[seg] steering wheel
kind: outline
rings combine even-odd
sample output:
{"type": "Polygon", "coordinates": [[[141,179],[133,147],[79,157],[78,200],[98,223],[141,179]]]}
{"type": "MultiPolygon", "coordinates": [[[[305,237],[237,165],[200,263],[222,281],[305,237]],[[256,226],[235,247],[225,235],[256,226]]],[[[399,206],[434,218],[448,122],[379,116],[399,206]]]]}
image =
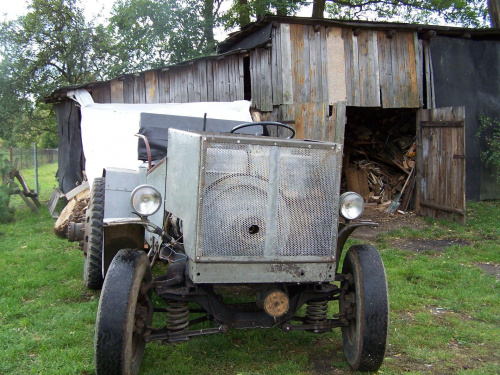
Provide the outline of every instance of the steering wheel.
{"type": "Polygon", "coordinates": [[[295,130],[290,126],[282,123],[269,121],[263,121],[261,122],[256,122],[244,123],[236,126],[231,129],[230,133],[233,133],[240,129],[249,127],[254,126],[261,126],[263,129],[261,136],[270,136],[270,134],[267,128],[268,125],[276,126],[285,128],[291,131],[291,135],[286,139],[290,139],[294,138],[295,134],[295,130]]]}

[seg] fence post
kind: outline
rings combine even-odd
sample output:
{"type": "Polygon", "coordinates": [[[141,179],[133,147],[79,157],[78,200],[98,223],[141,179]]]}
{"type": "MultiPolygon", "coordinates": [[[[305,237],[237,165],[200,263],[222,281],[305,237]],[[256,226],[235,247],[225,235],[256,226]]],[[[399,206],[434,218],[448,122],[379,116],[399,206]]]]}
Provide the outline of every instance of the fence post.
{"type": "Polygon", "coordinates": [[[39,194],[38,173],[37,151],[37,143],[35,142],[33,142],[33,149],[34,167],[35,185],[35,192],[38,196],[39,194]]]}

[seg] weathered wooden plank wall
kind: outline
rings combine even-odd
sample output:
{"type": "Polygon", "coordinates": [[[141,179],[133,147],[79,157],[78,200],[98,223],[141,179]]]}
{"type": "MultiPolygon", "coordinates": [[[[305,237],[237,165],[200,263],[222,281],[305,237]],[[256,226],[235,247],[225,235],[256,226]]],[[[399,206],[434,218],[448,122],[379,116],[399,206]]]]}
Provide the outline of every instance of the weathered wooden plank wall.
{"type": "MultiPolygon", "coordinates": [[[[271,53],[269,57],[262,48],[250,52],[250,70],[252,86],[252,106],[264,112],[272,112],[277,121],[293,122],[297,133],[296,138],[326,139],[328,126],[333,123],[329,121],[330,107],[329,93],[330,89],[329,82],[333,84],[334,80],[328,79],[329,69],[329,40],[327,36],[327,28],[323,26],[315,27],[311,25],[281,24],[273,29],[271,49],[265,49],[271,53]]],[[[346,77],[343,70],[342,77],[346,77]]],[[[334,42],[332,38],[332,47],[334,42]]]]}
{"type": "MultiPolygon", "coordinates": [[[[210,60],[201,60],[188,65],[160,70],[155,70],[133,75],[128,75],[90,90],[94,101],[100,103],[144,103],[148,104],[161,103],[182,103],[206,101],[232,101],[244,99],[244,76],[243,55],[237,54],[210,60]]],[[[265,92],[272,89],[271,83],[265,87],[265,92]]],[[[264,56],[265,52],[260,58],[264,60],[270,56],[264,56]]],[[[267,93],[262,100],[267,100],[267,93]]],[[[272,111],[272,102],[269,102],[271,106],[272,111]]]]}
{"type": "MultiPolygon", "coordinates": [[[[390,32],[374,30],[356,30],[317,25],[281,24],[273,26],[271,44],[251,49],[247,54],[237,53],[193,62],[188,64],[126,76],[94,89],[92,94],[96,102],[133,103],[180,103],[206,101],[231,101],[244,99],[245,74],[250,74],[251,98],[251,107],[261,112],[260,118],[291,123],[295,126],[299,139],[337,140],[344,130],[346,106],[397,108],[418,108],[423,106],[424,90],[423,79],[427,80],[427,91],[432,78],[428,69],[424,69],[424,57],[428,52],[425,44],[412,32],[390,32]],[[249,58],[249,72],[244,71],[244,56],[249,58]]],[[[432,95],[426,94],[432,101],[432,95]]]]}
{"type": "Polygon", "coordinates": [[[344,41],[342,38],[342,30],[339,28],[328,28],[326,38],[327,36],[327,54],[326,58],[327,60],[326,73],[328,81],[328,102],[331,106],[338,102],[345,102],[347,99],[346,62],[346,57],[344,45],[344,41]]]}
{"type": "Polygon", "coordinates": [[[417,212],[422,215],[447,220],[457,220],[464,225],[466,220],[465,179],[465,164],[466,160],[465,147],[465,107],[447,107],[418,111],[417,124],[418,147],[417,156],[417,197],[416,202],[417,212]]]}
{"type": "Polygon", "coordinates": [[[416,34],[412,32],[401,32],[389,33],[384,31],[368,30],[353,30],[345,28],[341,30],[345,48],[347,99],[348,106],[395,108],[419,108],[423,102],[423,90],[422,77],[423,55],[416,34]]]}
{"type": "Polygon", "coordinates": [[[108,84],[99,84],[98,86],[92,85],[89,87],[87,89],[92,96],[94,100],[94,102],[101,103],[107,103],[111,102],[111,86],[108,84]]]}
{"type": "Polygon", "coordinates": [[[111,92],[110,101],[113,103],[124,103],[124,81],[122,80],[114,79],[110,82],[110,86],[111,92]]]}

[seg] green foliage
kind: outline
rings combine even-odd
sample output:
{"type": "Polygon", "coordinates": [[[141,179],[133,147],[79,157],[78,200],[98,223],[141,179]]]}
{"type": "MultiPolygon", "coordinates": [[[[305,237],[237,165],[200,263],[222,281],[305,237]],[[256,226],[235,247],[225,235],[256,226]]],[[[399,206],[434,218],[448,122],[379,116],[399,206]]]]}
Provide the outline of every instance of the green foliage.
{"type": "Polygon", "coordinates": [[[71,85],[99,78],[99,59],[94,50],[94,46],[98,40],[104,36],[99,34],[91,22],[86,21],[77,0],[33,0],[29,6],[29,13],[15,20],[3,23],[1,30],[1,38],[2,54],[5,58],[10,60],[10,76],[14,79],[21,94],[32,95],[36,103],[42,101],[43,97],[49,94],[56,88],[63,85],[71,85]]]}
{"type": "Polygon", "coordinates": [[[114,50],[112,51],[118,63],[114,70],[137,71],[165,66],[169,64],[201,56],[211,52],[214,46],[213,36],[208,35],[205,29],[213,30],[215,23],[213,1],[205,4],[195,0],[178,1],[174,0],[118,0],[114,6],[108,30],[114,39],[114,50]]]}
{"type": "Polygon", "coordinates": [[[276,14],[282,16],[291,16],[296,14],[296,12],[300,10],[301,6],[309,4],[311,2],[304,0],[239,0],[235,0],[229,9],[221,18],[224,24],[226,30],[236,27],[242,27],[252,20],[256,20],[268,14],[276,14]]]}
{"type": "Polygon", "coordinates": [[[43,149],[50,148],[57,148],[58,146],[59,141],[57,133],[51,132],[46,132],[42,134],[41,134],[39,138],[37,143],[39,148],[43,149]]]}
{"type": "Polygon", "coordinates": [[[500,182],[500,121],[484,115],[480,115],[480,126],[477,135],[485,144],[484,151],[481,152],[481,159],[485,164],[493,169],[493,175],[499,184],[500,182]]]}
{"type": "Polygon", "coordinates": [[[10,205],[10,196],[13,194],[7,182],[6,176],[10,173],[11,169],[11,165],[7,161],[3,160],[0,155],[0,223],[5,223],[11,221],[13,217],[14,213],[14,209],[10,205]]]}
{"type": "Polygon", "coordinates": [[[474,0],[470,1],[460,0],[432,0],[428,1],[420,0],[409,0],[405,1],[395,0],[375,0],[371,1],[361,0],[332,0],[327,2],[326,9],[330,17],[334,18],[350,20],[354,19],[380,21],[394,21],[414,23],[435,24],[449,23],[466,27],[484,27],[487,25],[488,13],[488,8],[485,0],[474,0]]]}
{"type": "Polygon", "coordinates": [[[29,144],[42,134],[48,132],[56,133],[56,124],[52,108],[43,103],[43,98],[50,94],[55,88],[106,78],[101,68],[107,61],[106,42],[108,38],[103,27],[95,28],[92,22],[87,22],[77,0],[32,0],[29,5],[27,14],[12,21],[7,21],[0,24],[0,54],[2,58],[0,64],[0,137],[10,141],[11,145],[29,144]]]}

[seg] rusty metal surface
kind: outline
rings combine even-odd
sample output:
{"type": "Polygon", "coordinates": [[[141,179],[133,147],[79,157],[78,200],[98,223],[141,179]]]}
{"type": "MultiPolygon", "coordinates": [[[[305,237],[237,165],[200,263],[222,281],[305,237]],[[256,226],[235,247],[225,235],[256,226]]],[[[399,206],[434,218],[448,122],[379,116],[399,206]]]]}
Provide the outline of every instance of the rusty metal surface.
{"type": "Polygon", "coordinates": [[[285,314],[289,309],[289,299],[286,293],[280,290],[275,289],[268,292],[264,298],[263,303],[263,307],[267,314],[273,317],[279,317],[285,314]]]}
{"type": "Polygon", "coordinates": [[[81,241],[84,239],[85,227],[85,223],[83,223],[69,222],[67,230],[67,235],[68,241],[72,242],[81,241]]]}
{"type": "Polygon", "coordinates": [[[106,274],[108,268],[113,258],[119,250],[128,248],[142,250],[144,249],[144,228],[142,225],[134,224],[124,224],[120,225],[104,226],[103,264],[103,274],[106,274]]]}
{"type": "Polygon", "coordinates": [[[220,283],[224,284],[231,283],[276,283],[280,282],[295,283],[322,282],[330,282],[335,280],[335,264],[332,259],[331,263],[282,263],[210,263],[188,262],[188,276],[196,283],[220,283]]]}
{"type": "Polygon", "coordinates": [[[358,228],[364,226],[370,226],[375,227],[379,225],[379,224],[370,220],[360,220],[346,223],[342,223],[339,227],[339,231],[338,235],[336,251],[335,258],[336,262],[335,273],[337,272],[339,264],[339,260],[340,260],[344,245],[351,234],[358,228]]]}
{"type": "MultiPolygon", "coordinates": [[[[289,308],[282,316],[272,316],[267,313],[254,302],[226,304],[221,299],[210,287],[200,287],[190,283],[183,285],[168,287],[154,281],[154,289],[160,297],[166,300],[189,302],[193,302],[199,305],[201,309],[197,312],[205,311],[210,319],[229,328],[269,328],[282,325],[294,320],[301,321],[301,319],[294,316],[303,305],[315,300],[321,300],[330,301],[338,299],[340,289],[334,284],[324,284],[288,285],[287,290],[289,301],[289,308]]],[[[309,328],[320,330],[333,323],[331,319],[325,322],[309,323],[309,328]]],[[[333,318],[338,321],[338,316],[333,318]]]]}

